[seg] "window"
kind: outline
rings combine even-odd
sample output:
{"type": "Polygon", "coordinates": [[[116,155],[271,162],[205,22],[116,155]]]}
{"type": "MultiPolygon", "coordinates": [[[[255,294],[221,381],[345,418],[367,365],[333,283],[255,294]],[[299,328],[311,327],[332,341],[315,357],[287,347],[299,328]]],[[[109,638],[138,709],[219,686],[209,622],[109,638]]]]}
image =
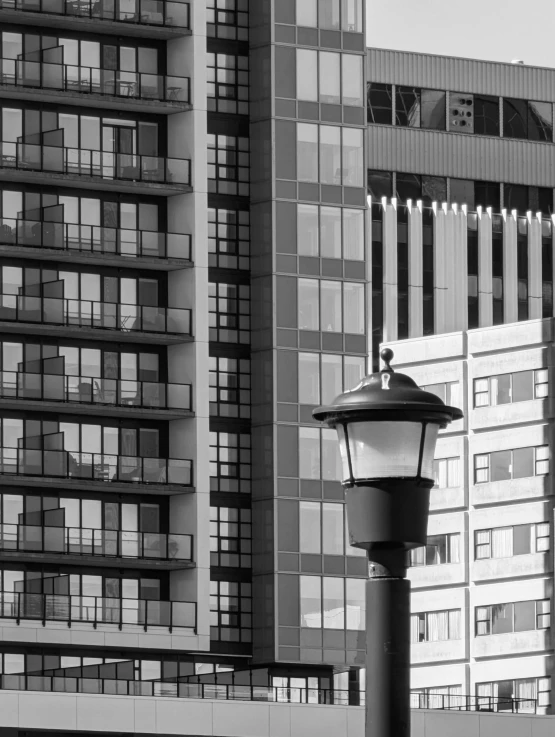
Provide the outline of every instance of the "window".
{"type": "Polygon", "coordinates": [[[539,370],[532,370],[481,378],[474,380],[474,404],[475,408],[487,406],[493,406],[548,397],[548,368],[539,370]]]}
{"type": "Polygon", "coordinates": [[[364,158],[363,129],[334,126],[297,123],[297,178],[302,181],[315,183],[319,181],[329,185],[359,187],[364,186],[364,158]]]}
{"type": "Polygon", "coordinates": [[[460,533],[452,533],[432,536],[428,536],[426,546],[411,550],[410,555],[410,565],[414,567],[421,566],[430,566],[447,564],[460,562],[460,533]]]}
{"type": "Polygon", "coordinates": [[[336,437],[335,430],[317,428],[299,427],[299,474],[301,479],[319,479],[335,481],[340,481],[342,477],[341,461],[336,437]]]}
{"type": "Polygon", "coordinates": [[[325,503],[300,501],[299,529],[300,553],[335,555],[345,555],[345,523],[344,519],[345,513],[345,505],[340,503],[325,503]]]}
{"type": "Polygon", "coordinates": [[[231,54],[207,53],[207,98],[208,110],[214,112],[248,115],[249,109],[248,101],[249,91],[248,57],[231,54]]]}
{"type": "Polygon", "coordinates": [[[250,643],[252,639],[252,597],[251,584],[220,580],[210,580],[210,638],[217,641],[250,643]]]}
{"type": "Polygon", "coordinates": [[[454,488],[460,486],[460,458],[457,457],[450,458],[438,459],[434,460],[434,488],[454,488]]]}
{"type": "Polygon", "coordinates": [[[479,484],[549,474],[549,446],[545,446],[522,448],[511,450],[499,451],[487,454],[475,454],[474,459],[474,483],[479,484]]]}
{"type": "Polygon", "coordinates": [[[248,344],[250,340],[250,287],[246,285],[219,283],[209,282],[209,340],[215,342],[248,344]]]}
{"type": "Polygon", "coordinates": [[[528,601],[475,607],[475,635],[479,636],[545,629],[550,628],[550,599],[535,601],[528,601]]]}
{"type": "Polygon", "coordinates": [[[301,353],[299,355],[299,397],[304,404],[311,405],[317,405],[330,402],[339,394],[356,386],[365,375],[365,358],[361,356],[343,356],[335,354],[301,353]]]}
{"type": "Polygon", "coordinates": [[[251,509],[242,509],[221,506],[223,507],[210,507],[210,565],[218,567],[241,567],[250,568],[252,564],[251,555],[252,538],[251,519],[251,509]]]}
{"type": "Polygon", "coordinates": [[[209,267],[249,270],[250,266],[249,252],[250,232],[250,219],[248,211],[226,209],[222,208],[208,208],[208,237],[209,267]]]}
{"type": "Polygon", "coordinates": [[[366,603],[364,579],[353,579],[338,577],[300,576],[301,627],[341,630],[356,630],[360,631],[365,629],[365,615],[366,603]]]}
{"type": "Polygon", "coordinates": [[[525,713],[531,713],[535,712],[536,707],[545,708],[550,706],[551,677],[541,677],[481,683],[476,683],[476,694],[478,701],[477,709],[525,713]]]}
{"type": "Polygon", "coordinates": [[[209,378],[210,384],[210,414],[224,417],[250,419],[251,385],[251,364],[249,359],[241,359],[221,357],[210,357],[210,374],[209,378]]]}
{"type": "Polygon", "coordinates": [[[440,686],[428,687],[411,690],[411,708],[430,709],[439,709],[464,707],[466,702],[466,697],[462,695],[462,685],[454,685],[450,686],[440,686]]]}
{"type": "Polygon", "coordinates": [[[315,257],[320,256],[324,258],[342,258],[350,260],[364,260],[364,210],[334,207],[320,207],[313,205],[298,205],[297,207],[297,239],[299,255],[315,257]]]}
{"type": "Polygon", "coordinates": [[[367,85],[367,123],[392,125],[393,117],[392,86],[383,84],[369,82],[367,85]]]}
{"type": "Polygon", "coordinates": [[[481,530],[475,531],[475,560],[512,557],[516,555],[537,553],[549,551],[550,544],[549,537],[549,522],[543,522],[481,530]]]}
{"type": "Polygon", "coordinates": [[[297,49],[297,96],[299,100],[338,105],[363,106],[363,57],[359,55],[301,49],[297,49]]]}
{"type": "Polygon", "coordinates": [[[500,120],[499,99],[498,97],[482,95],[474,95],[474,133],[479,135],[496,136],[500,136],[500,120]]]}
{"type": "Polygon", "coordinates": [[[313,124],[297,123],[297,177],[299,181],[314,182],[318,182],[318,125],[313,124]]]}
{"type": "Polygon", "coordinates": [[[314,28],[319,27],[325,29],[359,33],[363,33],[363,17],[362,6],[363,0],[302,0],[297,2],[296,17],[297,25],[314,28]]]}
{"type": "Polygon", "coordinates": [[[365,297],[364,285],[359,283],[309,279],[298,279],[298,325],[301,330],[306,330],[364,335],[365,321],[364,307],[365,297]]]}
{"type": "Polygon", "coordinates": [[[460,382],[447,382],[445,383],[441,383],[429,385],[425,385],[420,388],[425,391],[429,392],[441,398],[444,403],[450,406],[460,406],[461,401],[460,390],[460,382]]]}
{"type": "Polygon", "coordinates": [[[396,86],[396,105],[395,109],[396,125],[401,126],[427,129],[446,130],[446,93],[442,91],[421,89],[409,87],[396,86]]]}
{"type": "Polygon", "coordinates": [[[233,40],[248,41],[248,0],[207,0],[207,36],[233,40]]]}
{"type": "Polygon", "coordinates": [[[551,103],[541,102],[536,102],[513,98],[503,98],[503,135],[507,138],[516,138],[540,141],[553,141],[553,107],[551,103]]]}
{"type": "Polygon", "coordinates": [[[461,638],[460,626],[461,624],[461,610],[450,610],[426,612],[411,615],[411,643],[414,644],[425,642],[433,642],[449,640],[457,640],[461,638]]]}
{"type": "Polygon", "coordinates": [[[372,196],[373,200],[376,200],[380,201],[384,197],[389,198],[393,196],[393,172],[374,170],[367,170],[367,186],[368,194],[372,196]]]}
{"type": "Polygon", "coordinates": [[[251,439],[249,434],[245,433],[210,432],[210,491],[250,493],[251,488],[251,439]]]}
{"type": "Polygon", "coordinates": [[[208,188],[210,193],[245,196],[249,196],[249,142],[248,138],[210,134],[208,134],[208,188]]]}

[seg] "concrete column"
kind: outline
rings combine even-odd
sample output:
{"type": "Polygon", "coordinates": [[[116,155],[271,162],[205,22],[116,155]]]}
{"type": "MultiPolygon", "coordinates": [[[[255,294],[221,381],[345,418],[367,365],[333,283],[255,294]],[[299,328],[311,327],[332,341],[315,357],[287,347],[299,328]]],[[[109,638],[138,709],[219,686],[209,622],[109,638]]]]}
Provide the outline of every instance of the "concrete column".
{"type": "Polygon", "coordinates": [[[504,323],[512,323],[518,321],[518,289],[517,266],[517,214],[514,210],[510,213],[503,209],[504,226],[503,239],[503,297],[504,319],[504,323]]]}
{"type": "Polygon", "coordinates": [[[437,334],[448,332],[450,319],[447,290],[446,261],[446,223],[445,214],[443,210],[437,207],[437,203],[433,203],[434,219],[434,315],[435,331],[437,334]]]}
{"type": "Polygon", "coordinates": [[[409,338],[423,337],[423,242],[422,219],[422,202],[418,201],[416,207],[410,207],[408,234],[409,262],[409,338]]]}
{"type": "Polygon", "coordinates": [[[542,264],[541,241],[541,213],[536,213],[528,212],[528,274],[529,272],[528,288],[529,319],[541,319],[542,315],[542,264]]]}
{"type": "Polygon", "coordinates": [[[487,327],[493,324],[492,268],[492,231],[491,208],[484,212],[481,207],[478,207],[478,232],[479,266],[478,292],[479,298],[479,327],[487,327]]]}
{"type": "Polygon", "coordinates": [[[397,259],[397,200],[393,198],[390,205],[385,207],[383,226],[383,289],[384,311],[384,321],[383,342],[397,341],[398,333],[398,298],[397,275],[398,270],[397,259]]]}
{"type": "Polygon", "coordinates": [[[454,318],[453,331],[466,330],[468,327],[468,259],[467,236],[467,219],[466,208],[460,210],[453,204],[452,216],[453,220],[454,239],[453,240],[454,246],[453,261],[454,265],[453,276],[454,300],[454,318]]]}

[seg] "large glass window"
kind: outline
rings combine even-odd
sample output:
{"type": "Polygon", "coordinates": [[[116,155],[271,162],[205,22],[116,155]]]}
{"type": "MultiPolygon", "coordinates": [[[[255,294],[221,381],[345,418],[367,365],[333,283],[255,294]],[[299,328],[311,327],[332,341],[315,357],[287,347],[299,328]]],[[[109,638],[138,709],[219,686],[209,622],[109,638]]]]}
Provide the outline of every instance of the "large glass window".
{"type": "Polygon", "coordinates": [[[367,119],[368,123],[382,124],[391,125],[393,121],[393,104],[392,85],[368,82],[367,85],[367,119]]]}
{"type": "Polygon", "coordinates": [[[323,29],[336,30],[340,30],[340,0],[318,0],[319,27],[323,29]]]}
{"type": "Polygon", "coordinates": [[[319,86],[320,102],[330,104],[341,104],[341,56],[339,53],[322,51],[319,55],[320,63],[319,86]]]}
{"type": "Polygon", "coordinates": [[[322,538],[321,527],[321,504],[318,502],[307,502],[301,501],[299,507],[300,541],[300,552],[308,554],[321,554],[321,542],[322,538]]]}
{"type": "Polygon", "coordinates": [[[341,167],[341,128],[334,126],[320,126],[320,181],[325,184],[334,185],[341,185],[343,180],[343,173],[341,167]]]}
{"type": "Polygon", "coordinates": [[[301,621],[301,627],[314,628],[322,628],[322,603],[321,578],[316,576],[300,576],[300,599],[301,621]]]}
{"type": "Polygon", "coordinates": [[[478,484],[543,475],[549,474],[549,446],[530,447],[500,451],[487,454],[475,454],[474,459],[474,483],[478,484]]]}
{"type": "Polygon", "coordinates": [[[461,610],[444,610],[442,611],[424,612],[411,615],[411,643],[414,644],[424,642],[433,642],[449,640],[457,640],[461,638],[461,610]]]}
{"type": "Polygon", "coordinates": [[[365,358],[361,356],[343,356],[335,354],[299,353],[299,396],[302,404],[314,405],[329,403],[341,392],[355,387],[365,374],[365,358]]]}
{"type": "Polygon", "coordinates": [[[298,308],[299,312],[298,323],[300,329],[309,330],[321,330],[327,332],[343,332],[351,334],[364,334],[365,324],[365,285],[360,283],[309,279],[298,279],[298,308]]]}
{"type": "Polygon", "coordinates": [[[553,141],[553,107],[551,103],[537,102],[513,98],[503,98],[503,136],[509,138],[516,138],[540,141],[553,141]]]}
{"type": "Polygon", "coordinates": [[[344,509],[344,505],[335,503],[324,503],[322,506],[322,553],[332,555],[344,555],[344,523],[343,519],[344,509]]]}
{"type": "Polygon", "coordinates": [[[301,181],[314,182],[318,182],[318,125],[311,124],[297,123],[297,145],[298,179],[301,181]]]}
{"type": "Polygon", "coordinates": [[[474,407],[493,406],[548,397],[548,369],[538,369],[482,378],[474,380],[474,407]]]}
{"type": "Polygon", "coordinates": [[[299,255],[328,258],[342,258],[350,260],[364,260],[364,210],[358,210],[347,208],[329,207],[299,204],[297,208],[297,248],[299,255]]]}
{"type": "Polygon", "coordinates": [[[364,57],[359,55],[341,54],[342,64],[342,104],[349,106],[361,106],[364,104],[363,95],[363,61],[364,57]]]}
{"type": "Polygon", "coordinates": [[[320,479],[320,428],[299,427],[299,470],[300,478],[307,479],[320,479]]]}
{"type": "Polygon", "coordinates": [[[316,331],[320,329],[319,304],[319,284],[318,280],[312,279],[298,279],[298,308],[299,312],[298,323],[300,329],[316,331]]]}
{"type": "Polygon", "coordinates": [[[299,100],[318,102],[318,52],[314,50],[303,49],[299,48],[297,52],[297,96],[299,100]]]}
{"type": "Polygon", "coordinates": [[[475,636],[481,636],[550,628],[550,599],[535,600],[475,607],[475,636]]]}
{"type": "Polygon", "coordinates": [[[363,0],[342,0],[342,30],[350,32],[363,33],[363,0]]]}
{"type": "Polygon", "coordinates": [[[434,459],[434,488],[454,488],[459,486],[461,482],[460,477],[460,457],[434,459]]]}
{"type": "Polygon", "coordinates": [[[426,546],[411,550],[410,557],[411,566],[426,566],[450,564],[460,562],[460,533],[447,534],[428,536],[426,546]]]}
{"type": "Polygon", "coordinates": [[[475,560],[495,558],[503,558],[526,554],[545,552],[549,551],[549,522],[544,522],[489,529],[475,531],[475,560]]]}
{"type": "Polygon", "coordinates": [[[298,26],[313,27],[317,27],[318,23],[318,13],[317,0],[302,0],[302,2],[297,2],[296,7],[296,22],[298,26]]]}
{"type": "Polygon", "coordinates": [[[551,677],[544,677],[508,680],[476,684],[476,695],[480,708],[485,710],[495,708],[498,712],[525,713],[533,713],[536,709],[536,705],[543,708],[549,707],[551,700],[550,696],[551,690],[551,677]]]}
{"type": "Polygon", "coordinates": [[[319,227],[318,220],[319,210],[318,206],[297,204],[297,248],[299,255],[318,257],[320,252],[319,245],[319,227]]]}
{"type": "Polygon", "coordinates": [[[365,165],[364,154],[364,134],[362,129],[344,128],[342,130],[343,156],[343,184],[347,186],[356,187],[360,187],[364,186],[364,169],[365,165]]]}

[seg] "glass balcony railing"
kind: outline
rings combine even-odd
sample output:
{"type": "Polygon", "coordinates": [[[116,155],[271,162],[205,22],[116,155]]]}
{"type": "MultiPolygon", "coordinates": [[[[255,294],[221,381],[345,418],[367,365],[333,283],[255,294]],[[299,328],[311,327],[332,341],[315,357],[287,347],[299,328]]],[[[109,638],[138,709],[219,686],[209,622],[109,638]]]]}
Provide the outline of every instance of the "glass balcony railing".
{"type": "Polygon", "coordinates": [[[121,304],[72,299],[10,295],[0,295],[0,321],[9,321],[100,329],[115,330],[126,332],[145,332],[191,336],[191,310],[185,309],[121,304]]]}
{"type": "Polygon", "coordinates": [[[88,622],[93,624],[106,623],[120,625],[141,625],[146,631],[150,625],[172,629],[176,627],[196,629],[196,606],[195,602],[142,600],[88,596],[7,592],[0,592],[0,617],[21,620],[61,621],[70,623],[88,622]]]}
{"type": "Polygon", "coordinates": [[[32,248],[48,248],[73,251],[131,257],[172,258],[191,260],[191,236],[187,234],[164,233],[152,231],[112,228],[98,226],[5,218],[0,220],[0,245],[13,245],[32,248]]]}
{"type": "Polygon", "coordinates": [[[134,408],[192,410],[191,384],[169,384],[157,382],[122,380],[77,376],[0,371],[0,398],[105,405],[134,408]]]}
{"type": "Polygon", "coordinates": [[[191,460],[142,457],[58,450],[40,450],[4,447],[0,449],[0,474],[20,476],[53,477],[63,479],[150,484],[163,485],[172,484],[189,487],[193,482],[193,465],[191,460]]]}
{"type": "Polygon", "coordinates": [[[17,142],[5,142],[1,142],[0,167],[6,169],[47,172],[78,176],[94,177],[103,180],[116,180],[174,185],[190,185],[191,180],[190,169],[190,160],[133,154],[110,152],[17,142]]]}
{"type": "Polygon", "coordinates": [[[192,535],[167,534],[85,528],[40,526],[0,523],[0,550],[13,552],[50,553],[79,556],[97,556],[107,558],[125,558],[164,561],[183,561],[192,562],[192,535]]]}
{"type": "Polygon", "coordinates": [[[190,79],[185,77],[123,71],[28,60],[1,58],[0,63],[0,84],[29,89],[42,89],[54,91],[74,92],[124,98],[126,100],[144,100],[186,103],[190,103],[190,79]]]}
{"type": "Polygon", "coordinates": [[[111,22],[121,22],[140,25],[146,25],[182,29],[190,29],[190,12],[188,3],[175,0],[0,0],[0,10],[11,10],[51,14],[111,22]]]}

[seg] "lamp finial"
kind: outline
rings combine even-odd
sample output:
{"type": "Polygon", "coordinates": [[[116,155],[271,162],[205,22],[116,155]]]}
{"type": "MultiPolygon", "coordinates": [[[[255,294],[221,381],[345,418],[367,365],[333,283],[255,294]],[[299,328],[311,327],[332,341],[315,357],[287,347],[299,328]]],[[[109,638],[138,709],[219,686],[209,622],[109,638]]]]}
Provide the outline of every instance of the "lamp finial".
{"type": "Polygon", "coordinates": [[[394,372],[390,364],[394,357],[393,351],[389,348],[383,348],[380,353],[381,358],[385,364],[385,368],[382,370],[389,372],[394,372]]]}

